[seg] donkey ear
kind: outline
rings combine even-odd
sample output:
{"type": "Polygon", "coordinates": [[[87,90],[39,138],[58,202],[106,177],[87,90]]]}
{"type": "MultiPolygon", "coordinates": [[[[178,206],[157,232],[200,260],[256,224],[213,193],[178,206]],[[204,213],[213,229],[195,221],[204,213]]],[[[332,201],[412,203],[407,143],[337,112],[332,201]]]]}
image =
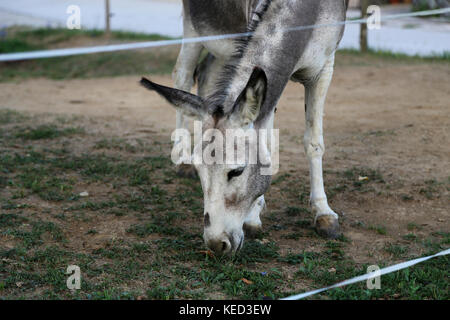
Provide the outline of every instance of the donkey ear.
{"type": "Polygon", "coordinates": [[[147,89],[155,91],[164,98],[177,109],[181,110],[186,116],[197,118],[201,120],[207,113],[204,108],[203,99],[195,95],[188,92],[160,85],[157,84],[143,77],[140,82],[141,85],[147,89]]]}
{"type": "Polygon", "coordinates": [[[267,87],[267,78],[265,73],[261,68],[255,67],[245,88],[236,100],[233,112],[238,115],[243,126],[246,126],[251,123],[255,121],[259,115],[262,105],[265,99],[267,87]]]}

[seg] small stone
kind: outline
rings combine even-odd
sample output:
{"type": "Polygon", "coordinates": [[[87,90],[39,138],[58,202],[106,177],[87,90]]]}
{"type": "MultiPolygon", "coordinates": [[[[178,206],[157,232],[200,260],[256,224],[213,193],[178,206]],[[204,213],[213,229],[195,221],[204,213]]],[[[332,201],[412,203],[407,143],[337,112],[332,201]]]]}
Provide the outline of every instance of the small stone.
{"type": "Polygon", "coordinates": [[[80,193],[79,196],[81,197],[85,197],[89,196],[89,193],[86,191],[84,191],[80,193]]]}

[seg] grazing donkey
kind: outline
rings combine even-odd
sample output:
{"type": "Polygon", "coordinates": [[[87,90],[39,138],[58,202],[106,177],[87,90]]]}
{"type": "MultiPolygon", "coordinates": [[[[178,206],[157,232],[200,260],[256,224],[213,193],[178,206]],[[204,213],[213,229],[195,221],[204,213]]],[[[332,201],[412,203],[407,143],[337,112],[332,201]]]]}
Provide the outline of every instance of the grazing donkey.
{"type": "MultiPolygon", "coordinates": [[[[348,0],[183,0],[184,38],[248,32],[237,40],[225,39],[199,43],[187,42],[183,43],[173,74],[176,89],[158,85],[144,78],[140,81],[142,85],[166,98],[176,109],[176,128],[188,128],[187,115],[202,120],[203,131],[213,128],[222,132],[235,128],[253,128],[259,130],[271,130],[277,103],[289,79],[305,85],[306,131],[304,135],[304,148],[309,161],[311,186],[310,202],[315,216],[314,222],[317,232],[323,236],[334,238],[339,234],[338,215],[329,207],[324,189],[322,173],[322,158],[324,151],[322,121],[325,98],[332,77],[335,52],[343,34],[344,26],[338,23],[345,20],[348,0]],[[199,83],[199,95],[189,93],[195,81],[194,74],[197,69],[199,83]],[[202,63],[198,63],[202,47],[210,53],[202,63]],[[316,28],[307,27],[313,25],[320,26],[316,28]]],[[[217,254],[232,253],[243,247],[244,229],[257,229],[261,227],[260,213],[265,206],[264,194],[269,188],[271,177],[260,173],[262,165],[259,159],[256,164],[246,164],[237,167],[225,164],[194,164],[200,178],[204,195],[204,239],[207,246],[217,254]]],[[[186,173],[192,168],[190,160],[180,156],[177,160],[179,171],[186,173]]],[[[203,142],[193,148],[205,149],[208,145],[203,142]]]]}

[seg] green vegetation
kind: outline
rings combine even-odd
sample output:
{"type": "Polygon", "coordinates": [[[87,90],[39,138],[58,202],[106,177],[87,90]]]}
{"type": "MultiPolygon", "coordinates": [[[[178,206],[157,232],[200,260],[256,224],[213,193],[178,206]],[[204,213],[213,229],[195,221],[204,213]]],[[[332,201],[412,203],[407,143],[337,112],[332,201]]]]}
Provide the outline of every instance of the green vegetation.
{"type": "Polygon", "coordinates": [[[6,109],[1,109],[0,112],[0,124],[5,125],[3,124],[17,123],[28,119],[28,117],[21,113],[14,110],[6,109]]]}
{"type": "MultiPolygon", "coordinates": [[[[125,75],[168,74],[172,71],[180,46],[170,46],[166,47],[137,50],[64,57],[0,63],[1,70],[0,81],[11,81],[15,79],[43,77],[53,79],[64,79],[102,77],[125,75]]],[[[7,53],[79,46],[89,46],[141,41],[150,41],[165,40],[170,38],[159,35],[117,31],[112,32],[110,38],[106,37],[103,31],[95,30],[41,29],[17,28],[17,27],[5,29],[6,37],[0,40],[0,53],[7,53]]],[[[371,51],[363,54],[356,50],[340,50],[337,54],[337,65],[376,65],[390,63],[416,64],[425,63],[450,63],[450,53],[433,57],[414,57],[383,51],[371,51]]]]}
{"type": "Polygon", "coordinates": [[[83,133],[83,130],[80,128],[65,128],[61,130],[53,125],[45,124],[46,125],[41,125],[35,128],[28,128],[22,129],[17,133],[17,137],[27,140],[52,139],[63,136],[67,136],[77,134],[83,133]]]}
{"type": "MultiPolygon", "coordinates": [[[[381,289],[368,290],[366,286],[366,282],[362,282],[339,288],[327,291],[324,295],[330,299],[402,299],[406,298],[414,300],[433,299],[448,299],[448,294],[449,284],[447,279],[449,275],[449,260],[448,256],[444,256],[413,267],[385,275],[381,277],[381,289]]],[[[312,256],[305,260],[298,273],[300,275],[306,279],[311,279],[322,286],[331,285],[350,278],[366,273],[368,265],[358,266],[350,261],[343,260],[331,263],[327,258],[312,256]],[[329,268],[332,265],[335,270],[331,273],[329,268]]],[[[382,263],[379,268],[386,267],[382,263]]]]}
{"type": "Polygon", "coordinates": [[[54,48],[69,41],[97,40],[98,42],[107,41],[113,42],[122,41],[155,41],[172,39],[168,37],[155,34],[149,34],[121,31],[112,31],[108,38],[103,30],[83,30],[60,28],[42,28],[32,29],[24,27],[13,27],[5,29],[7,36],[1,42],[0,53],[7,53],[29,51],[40,50],[54,48]]]}
{"type": "MultiPolygon", "coordinates": [[[[344,236],[334,241],[319,238],[312,227],[312,215],[307,205],[308,197],[307,178],[286,174],[279,177],[269,200],[277,206],[276,199],[283,198],[283,205],[264,216],[264,231],[257,235],[257,239],[247,239],[241,252],[232,257],[217,257],[205,250],[202,235],[202,191],[199,181],[177,177],[169,159],[170,145],[152,134],[144,140],[102,135],[102,122],[96,123],[95,136],[89,131],[88,120],[81,117],[68,119],[51,115],[35,116],[9,110],[0,110],[0,234],[0,299],[183,299],[274,299],[332,284],[366,272],[368,265],[355,262],[350,255],[353,243],[344,236]],[[82,274],[81,290],[71,291],[66,288],[67,266],[73,264],[79,266],[82,274]],[[296,246],[279,246],[280,241],[298,241],[296,246]],[[83,190],[89,191],[88,197],[80,195],[83,190]]],[[[311,299],[449,299],[448,280],[450,267],[448,257],[441,257],[408,269],[381,277],[382,290],[367,290],[364,282],[315,295],[311,299]]],[[[412,222],[403,226],[404,236],[397,241],[390,241],[376,253],[388,258],[372,261],[382,267],[396,260],[414,258],[418,249],[425,255],[448,248],[450,235],[444,231],[423,235],[422,227],[412,222]]],[[[385,173],[378,169],[353,167],[347,170],[327,173],[327,178],[334,177],[338,183],[349,187],[335,189],[335,196],[349,195],[362,198],[379,194],[377,188],[385,188],[385,173]],[[368,178],[360,181],[361,175],[368,178]]],[[[384,240],[390,236],[385,226],[356,222],[346,228],[354,228],[384,240]]],[[[419,186],[414,196],[430,201],[419,189],[433,186],[433,199],[438,199],[445,182],[430,180],[419,186]]]]}
{"type": "MultiPolygon", "coordinates": [[[[30,78],[43,77],[55,79],[102,77],[124,75],[134,75],[170,73],[176,60],[178,47],[165,47],[167,48],[117,52],[65,57],[1,63],[0,81],[9,81],[19,78],[30,78]]],[[[79,46],[88,46],[123,43],[128,42],[165,40],[170,38],[158,35],[118,31],[112,32],[109,39],[103,31],[93,30],[44,29],[8,28],[6,32],[7,36],[0,40],[0,53],[7,53],[70,47],[79,46]]]]}
{"type": "Polygon", "coordinates": [[[379,50],[370,50],[366,53],[362,53],[358,50],[352,49],[344,49],[337,52],[336,65],[339,66],[343,65],[362,66],[394,64],[401,64],[410,65],[428,63],[443,63],[447,64],[450,63],[450,52],[446,52],[441,55],[430,56],[422,57],[417,55],[415,56],[409,56],[405,54],[379,50]]]}
{"type": "Polygon", "coordinates": [[[376,231],[376,232],[381,235],[385,235],[387,234],[387,230],[385,226],[380,226],[382,225],[374,226],[372,225],[367,228],[370,230],[376,231]]]}

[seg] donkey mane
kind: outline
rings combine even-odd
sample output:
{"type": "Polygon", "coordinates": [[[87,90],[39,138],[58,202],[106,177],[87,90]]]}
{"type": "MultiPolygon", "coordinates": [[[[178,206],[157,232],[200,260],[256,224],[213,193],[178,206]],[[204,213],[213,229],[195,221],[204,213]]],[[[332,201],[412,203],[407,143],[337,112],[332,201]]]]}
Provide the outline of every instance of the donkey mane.
{"type": "Polygon", "coordinates": [[[253,34],[261,22],[272,1],[273,0],[260,0],[255,9],[252,11],[250,19],[245,32],[247,35],[238,38],[234,40],[236,47],[236,51],[223,68],[215,84],[215,90],[206,100],[207,104],[209,108],[208,112],[218,119],[224,116],[228,112],[232,110],[232,108],[225,112],[224,107],[224,103],[228,94],[229,87],[232,80],[236,74],[238,65],[245,53],[249,44],[253,38],[253,34]]]}

